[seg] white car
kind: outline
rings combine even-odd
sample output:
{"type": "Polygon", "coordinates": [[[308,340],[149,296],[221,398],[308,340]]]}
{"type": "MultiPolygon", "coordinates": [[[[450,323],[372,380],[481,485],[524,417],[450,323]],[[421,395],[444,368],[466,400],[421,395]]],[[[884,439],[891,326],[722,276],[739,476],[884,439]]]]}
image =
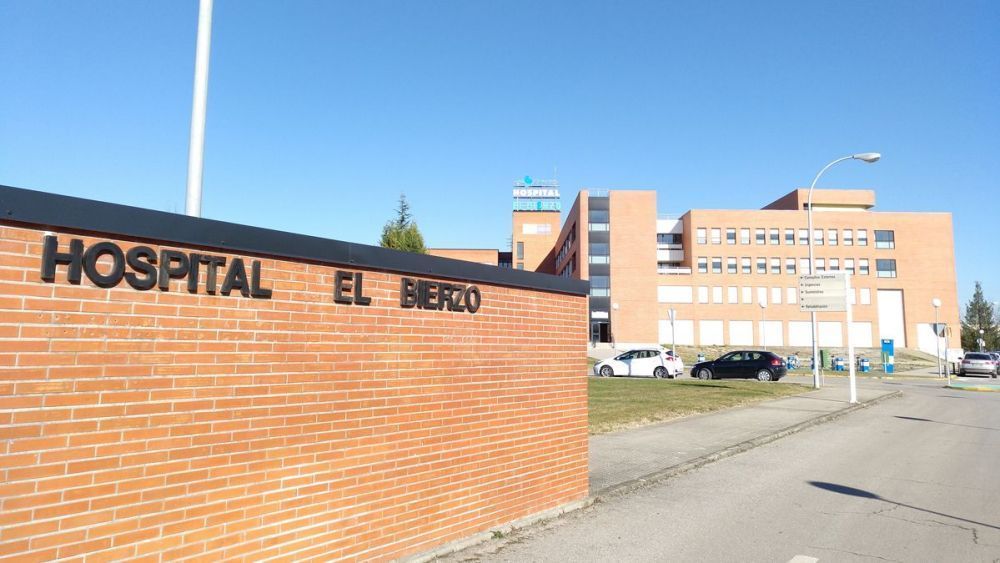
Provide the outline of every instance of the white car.
{"type": "Polygon", "coordinates": [[[602,377],[621,376],[651,376],[656,378],[675,377],[681,375],[684,371],[683,361],[671,352],[666,350],[655,348],[641,348],[631,350],[595,364],[594,369],[595,374],[602,377]]]}

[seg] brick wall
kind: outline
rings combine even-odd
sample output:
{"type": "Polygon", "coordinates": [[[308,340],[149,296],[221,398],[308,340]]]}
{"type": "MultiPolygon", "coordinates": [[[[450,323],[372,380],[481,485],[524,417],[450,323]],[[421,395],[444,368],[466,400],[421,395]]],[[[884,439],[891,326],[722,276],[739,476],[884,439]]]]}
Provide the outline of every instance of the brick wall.
{"type": "MultiPolygon", "coordinates": [[[[587,496],[586,296],[481,284],[482,306],[476,314],[399,308],[399,275],[362,269],[370,306],[336,304],[332,298],[334,266],[247,256],[261,261],[263,283],[274,290],[270,299],[214,295],[188,292],[184,280],[173,280],[168,291],[97,287],[85,277],[80,285],[68,284],[64,265],[50,284],[39,279],[43,231],[0,223],[0,560],[161,561],[391,559],[422,551],[587,496]]],[[[69,239],[111,240],[126,249],[139,243],[56,232],[64,253],[69,239]]]]}

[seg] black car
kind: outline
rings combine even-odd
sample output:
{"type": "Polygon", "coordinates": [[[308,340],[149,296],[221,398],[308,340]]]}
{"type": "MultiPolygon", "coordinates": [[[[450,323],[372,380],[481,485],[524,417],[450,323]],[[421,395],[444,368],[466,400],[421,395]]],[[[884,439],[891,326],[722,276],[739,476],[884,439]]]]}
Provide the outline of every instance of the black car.
{"type": "Polygon", "coordinates": [[[694,365],[691,372],[692,376],[703,380],[729,378],[755,378],[761,381],[776,381],[788,374],[785,362],[779,355],[766,351],[749,350],[751,351],[736,351],[725,354],[716,360],[701,362],[694,365]]]}

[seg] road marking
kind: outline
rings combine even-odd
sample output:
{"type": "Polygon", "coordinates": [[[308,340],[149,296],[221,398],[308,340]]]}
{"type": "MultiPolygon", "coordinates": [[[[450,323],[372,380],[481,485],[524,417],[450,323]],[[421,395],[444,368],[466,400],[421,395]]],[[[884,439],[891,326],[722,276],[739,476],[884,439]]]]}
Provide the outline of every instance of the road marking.
{"type": "Polygon", "coordinates": [[[820,559],[803,555],[797,555],[787,562],[789,563],[817,563],[820,559]]]}

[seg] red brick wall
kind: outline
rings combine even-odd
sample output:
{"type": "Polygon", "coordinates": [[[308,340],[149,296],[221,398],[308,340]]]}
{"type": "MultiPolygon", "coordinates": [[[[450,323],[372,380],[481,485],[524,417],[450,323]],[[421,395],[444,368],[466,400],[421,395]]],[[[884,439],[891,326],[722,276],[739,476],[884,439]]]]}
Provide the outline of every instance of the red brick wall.
{"type": "MultiPolygon", "coordinates": [[[[410,555],[587,496],[586,297],[480,284],[483,304],[476,314],[399,308],[399,275],[363,270],[370,307],[334,304],[332,296],[334,266],[261,258],[264,285],[274,289],[271,300],[187,293],[183,280],[174,280],[169,292],[133,290],[124,283],[111,289],[69,284],[62,265],[53,284],[39,280],[43,231],[0,225],[0,561],[81,558],[88,560],[283,560],[388,559],[410,555]]],[[[73,235],[90,243],[111,240],[126,248],[137,243],[73,235]]],[[[64,253],[72,236],[57,232],[64,253]]]]}

